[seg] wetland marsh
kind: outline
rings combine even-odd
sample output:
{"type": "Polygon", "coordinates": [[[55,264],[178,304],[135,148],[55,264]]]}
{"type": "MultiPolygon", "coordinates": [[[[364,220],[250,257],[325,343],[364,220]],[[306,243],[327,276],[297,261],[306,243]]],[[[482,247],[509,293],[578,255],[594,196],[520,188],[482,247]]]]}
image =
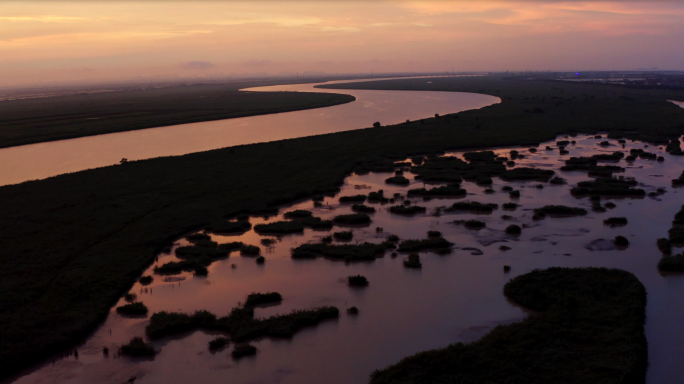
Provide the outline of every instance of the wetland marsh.
{"type": "MultiPolygon", "coordinates": [[[[493,149],[495,157],[510,156],[512,148],[522,154],[508,170],[528,167],[550,171],[566,180],[565,185],[531,180],[505,181],[493,175],[491,185],[480,185],[474,180],[459,183],[467,194],[423,196],[408,194],[410,189],[446,186],[448,182],[423,182],[407,166],[402,165],[408,185],[387,184],[388,172],[346,176],[340,192],[315,201],[305,200],[281,206],[277,215],[249,217],[252,228],[280,221],[295,221],[307,211],[323,220],[354,214],[353,207],[361,198],[339,198],[379,192],[409,207],[419,205],[427,210],[409,215],[391,213],[392,203],[367,200],[371,222],[355,224],[336,223],[332,229],[305,228],[293,234],[264,234],[254,229],[232,235],[201,231],[189,233],[173,242],[142,275],[154,275],[151,285],[134,284],[129,292],[149,309],[149,315],[162,311],[190,313],[205,310],[223,317],[255,292],[277,292],[283,300],[254,306],[255,317],[264,318],[299,310],[331,306],[339,308],[339,317],[299,331],[291,339],[259,338],[250,342],[257,350],[256,356],[234,359],[231,355],[233,344],[210,351],[207,344],[224,332],[196,330],[152,341],[156,354],[153,358],[103,355],[103,348],[114,351],[136,337],[144,337],[149,318],[124,316],[114,309],[130,302],[122,297],[101,326],[77,349],[80,354],[58,358],[17,379],[15,383],[40,383],[47,379],[77,383],[102,382],[120,383],[132,378],[147,383],[230,380],[238,382],[329,383],[365,382],[374,370],[384,368],[414,353],[455,343],[475,341],[497,326],[522,321],[529,313],[502,295],[503,285],[514,277],[547,267],[610,267],[632,272],[646,287],[648,294],[646,330],[649,360],[648,383],[670,382],[680,377],[681,339],[667,331],[684,321],[683,276],[658,273],[657,265],[662,255],[655,243],[667,234],[675,214],[681,207],[681,190],[670,185],[684,170],[684,157],[670,155],[661,148],[635,140],[622,145],[614,138],[604,147],[594,135],[576,135],[567,155],[560,155],[556,141],[542,142],[533,153],[528,147],[493,149]],[[645,196],[603,196],[598,200],[605,211],[596,210],[596,199],[570,193],[579,182],[593,180],[586,170],[560,171],[569,158],[645,148],[664,157],[664,163],[646,159],[605,163],[625,168],[617,175],[637,181],[634,187],[645,190],[645,196]],[[399,248],[405,240],[444,239],[452,244],[450,253],[440,254],[429,248],[419,252],[422,268],[405,268],[402,263],[412,252],[389,248],[370,261],[344,262],[334,258],[295,259],[293,250],[304,244],[318,244],[335,232],[353,232],[353,238],[336,236],[331,245],[396,242],[399,248]],[[238,242],[259,247],[266,264],[257,264],[253,256],[236,253],[209,263],[207,277],[184,271],[168,275],[153,274],[156,266],[184,260],[175,252],[207,237],[219,244],[238,242]],[[457,202],[489,203],[487,210],[448,210],[457,202]],[[364,275],[371,284],[361,289],[348,286],[348,276],[364,275]],[[615,236],[624,236],[631,243],[626,250],[611,244],[615,236]],[[476,230],[456,223],[474,219],[487,225],[476,230]],[[587,211],[582,216],[547,207],[564,206],[587,211]],[[534,219],[536,209],[546,207],[544,218],[534,219]],[[511,197],[504,186],[521,192],[519,197],[511,197]],[[520,233],[506,230],[512,225],[520,226],[520,233]],[[358,315],[346,314],[350,307],[358,308],[358,315]]],[[[444,154],[463,159],[464,150],[444,154]]],[[[672,254],[682,252],[675,245],[672,254]]]]}

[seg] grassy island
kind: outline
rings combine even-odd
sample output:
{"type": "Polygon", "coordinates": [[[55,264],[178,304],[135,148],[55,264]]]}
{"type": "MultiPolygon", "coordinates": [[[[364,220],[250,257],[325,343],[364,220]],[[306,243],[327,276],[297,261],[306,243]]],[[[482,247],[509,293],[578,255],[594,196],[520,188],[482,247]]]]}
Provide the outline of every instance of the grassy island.
{"type": "Polygon", "coordinates": [[[573,269],[563,268],[551,268],[533,272],[514,278],[504,286],[504,295],[509,299],[536,312],[520,322],[497,327],[481,339],[470,344],[456,343],[443,348],[418,353],[384,369],[372,372],[371,384],[486,383],[644,383],[647,364],[647,348],[644,330],[646,295],[645,288],[633,274],[621,270],[598,268],[573,269]]]}

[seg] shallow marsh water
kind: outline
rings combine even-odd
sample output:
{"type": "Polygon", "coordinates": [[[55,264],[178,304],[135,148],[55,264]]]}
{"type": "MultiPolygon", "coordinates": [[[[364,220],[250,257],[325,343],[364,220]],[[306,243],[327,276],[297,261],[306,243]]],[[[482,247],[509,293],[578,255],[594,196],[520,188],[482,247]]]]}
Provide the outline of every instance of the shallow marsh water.
{"type": "MultiPolygon", "coordinates": [[[[544,189],[534,188],[540,182],[506,182],[494,177],[494,194],[484,194],[484,187],[466,181],[462,185],[469,193],[463,200],[498,203],[500,207],[489,215],[462,213],[432,214],[437,207],[450,205],[458,199],[433,199],[411,198],[412,204],[428,207],[427,213],[409,217],[388,213],[389,204],[366,204],[376,207],[371,226],[353,228],[354,242],[380,242],[393,233],[404,239],[425,239],[427,230],[438,230],[455,245],[452,254],[421,253],[422,270],[405,269],[402,264],[405,254],[392,258],[389,253],[373,262],[347,263],[323,259],[292,260],[289,249],[347,228],[336,226],[331,232],[306,229],[302,235],[282,235],[270,249],[259,244],[263,237],[252,230],[240,236],[211,236],[217,242],[239,241],[260,246],[267,263],[258,266],[253,258],[234,254],[209,266],[208,277],[195,277],[190,272],[166,277],[154,275],[155,281],[146,288],[137,283],[130,289],[154,313],[162,310],[188,312],[205,309],[223,317],[251,292],[279,291],[283,296],[282,304],[256,309],[257,318],[300,309],[333,304],[341,310],[341,318],[302,330],[289,340],[264,338],[253,342],[260,352],[255,356],[236,361],[229,356],[233,345],[212,354],[206,344],[217,334],[198,331],[152,342],[159,353],[151,360],[115,356],[117,348],[136,336],[142,336],[149,319],[124,317],[112,311],[103,325],[78,349],[79,356],[59,357],[14,380],[18,383],[122,383],[134,377],[134,383],[183,383],[206,382],[253,383],[366,383],[371,372],[419,351],[476,340],[497,325],[522,320],[527,312],[504,298],[501,288],[511,278],[538,268],[557,266],[598,266],[619,268],[633,272],[648,289],[646,333],[649,349],[648,383],[684,382],[684,333],[678,331],[684,321],[684,275],[660,275],[656,266],[661,255],[655,244],[657,238],[666,237],[674,215],[684,203],[681,190],[670,187],[670,180],[679,176],[684,168],[684,157],[671,156],[650,145],[646,150],[666,157],[663,163],[638,158],[634,163],[618,162],[627,171],[623,175],[636,178],[647,193],[662,187],[668,191],[659,197],[608,199],[618,206],[603,213],[592,212],[589,198],[573,198],[568,190],[579,181],[589,179],[585,172],[559,172],[565,158],[644,147],[645,143],[628,143],[625,149],[614,140],[609,148],[596,145],[603,140],[583,135],[567,148],[571,154],[560,156],[553,142],[540,144],[536,154],[514,147],[527,157],[516,161],[516,167],[527,166],[554,170],[569,183],[561,186],[543,183],[544,189]],[[586,208],[590,213],[583,217],[532,219],[532,209],[550,203],[586,208]],[[348,288],[343,278],[358,274],[366,276],[371,284],[365,288],[348,288]],[[472,231],[452,221],[472,218],[487,222],[487,228],[472,231]],[[628,238],[631,244],[626,250],[611,249],[609,241],[619,234],[628,238]],[[627,226],[612,228],[603,224],[603,219],[622,216],[628,218],[627,226]],[[506,235],[504,230],[510,223],[527,224],[520,236],[506,235]],[[521,191],[520,199],[512,199],[500,189],[507,184],[521,191]],[[502,210],[501,204],[512,201],[522,205],[513,211],[502,210]],[[345,310],[352,305],[360,309],[359,316],[346,315],[345,310]],[[111,351],[109,358],[102,355],[104,345],[111,351]],[[512,267],[511,273],[503,273],[504,264],[512,267]],[[513,220],[502,220],[501,215],[514,216],[513,220]],[[498,250],[502,244],[512,248],[507,251],[498,250]],[[377,233],[375,227],[383,227],[384,233],[377,233]],[[544,151],[546,144],[555,150],[544,151]]],[[[339,196],[362,194],[383,189],[386,196],[424,186],[415,179],[407,188],[384,184],[388,173],[348,176],[339,195],[325,198],[324,206],[316,209],[309,200],[282,208],[279,217],[249,219],[254,224],[282,220],[282,213],[296,209],[309,209],[322,219],[351,212],[351,204],[339,204],[339,196]]],[[[145,274],[151,274],[153,267],[175,259],[173,252],[161,255],[145,274]]],[[[495,150],[504,156],[513,148],[495,150]]],[[[188,243],[182,238],[174,247],[188,243]]]]}
{"type": "MultiPolygon", "coordinates": [[[[440,114],[454,113],[479,108],[500,102],[500,98],[481,94],[452,92],[408,91],[341,90],[314,88],[318,83],[310,83],[251,88],[243,90],[254,92],[307,92],[348,94],[357,97],[355,101],[335,106],[289,112],[169,126],[27,145],[0,149],[0,185],[5,185],[116,164],[123,158],[137,160],[165,156],[173,156],[239,145],[294,138],[371,127],[374,122],[378,121],[385,125],[401,123],[407,119],[414,120],[440,114]]],[[[329,84],[355,82],[345,80],[324,83],[329,84]]]]}

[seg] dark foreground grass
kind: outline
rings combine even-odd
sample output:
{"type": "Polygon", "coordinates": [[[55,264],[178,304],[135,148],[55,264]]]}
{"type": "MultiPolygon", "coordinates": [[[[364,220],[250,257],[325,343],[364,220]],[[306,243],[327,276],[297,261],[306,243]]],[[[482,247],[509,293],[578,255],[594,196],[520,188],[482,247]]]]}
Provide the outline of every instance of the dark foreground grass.
{"type": "Polygon", "coordinates": [[[507,298],[536,312],[520,322],[498,327],[478,341],[468,344],[459,343],[450,345],[445,348],[422,352],[406,358],[394,365],[371,374],[371,384],[393,383],[430,384],[456,383],[463,384],[488,383],[570,384],[579,383],[644,383],[647,364],[647,346],[644,331],[646,290],[634,275],[625,271],[600,268],[573,269],[563,268],[551,268],[546,270],[536,271],[514,278],[504,286],[504,294],[507,298]]]}
{"type": "Polygon", "coordinates": [[[442,116],[403,124],[222,149],[179,156],[138,161],[0,188],[0,293],[0,341],[0,376],[4,376],[70,347],[101,323],[110,309],[163,248],[185,234],[244,213],[256,215],[273,214],[275,206],[306,197],[334,193],[347,175],[359,167],[450,150],[490,146],[519,145],[529,147],[562,133],[612,131],[616,134],[656,141],[680,135],[684,124],[684,110],[666,100],[684,100],[684,92],[632,89],[594,84],[509,80],[493,77],[447,78],[397,80],[347,85],[354,88],[416,89],[488,93],[500,97],[503,103],[481,109],[458,113],[459,119],[442,116]],[[538,106],[545,113],[525,113],[538,106]]]}

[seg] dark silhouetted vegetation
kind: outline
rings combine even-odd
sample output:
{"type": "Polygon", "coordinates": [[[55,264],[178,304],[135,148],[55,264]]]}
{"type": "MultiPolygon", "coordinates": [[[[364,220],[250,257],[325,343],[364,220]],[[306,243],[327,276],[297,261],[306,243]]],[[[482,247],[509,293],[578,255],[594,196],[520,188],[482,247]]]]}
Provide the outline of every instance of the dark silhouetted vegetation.
{"type": "Polygon", "coordinates": [[[466,220],[464,223],[465,227],[471,229],[480,229],[486,227],[486,223],[478,220],[470,219],[471,220],[466,220]]]}
{"type": "Polygon", "coordinates": [[[243,255],[256,256],[260,254],[260,249],[258,246],[252,245],[245,245],[240,249],[240,253],[243,255]]]}
{"type": "MultiPolygon", "coordinates": [[[[258,352],[257,351],[256,347],[255,347],[250,344],[239,344],[241,345],[236,345],[234,349],[231,353],[231,355],[234,359],[238,359],[249,356],[254,355],[258,352]]],[[[375,124],[373,125],[378,124],[379,127],[379,123],[373,123],[375,124]]]]}
{"type": "Polygon", "coordinates": [[[147,357],[154,356],[156,352],[151,344],[146,343],[143,339],[139,337],[135,337],[127,344],[120,347],[119,351],[121,355],[125,355],[133,357],[147,357]]]}
{"type": "Polygon", "coordinates": [[[535,215],[542,217],[547,215],[556,216],[578,216],[585,215],[588,213],[586,209],[574,207],[569,207],[561,205],[548,205],[543,207],[534,209],[535,215]]]}
{"type": "Polygon", "coordinates": [[[358,287],[364,287],[369,285],[367,278],[361,275],[355,275],[353,276],[348,276],[347,281],[349,286],[358,287]]]}
{"type": "Polygon", "coordinates": [[[210,351],[214,351],[222,348],[226,346],[229,342],[227,338],[223,337],[217,337],[208,342],[208,346],[210,351]]]}
{"type": "Polygon", "coordinates": [[[252,293],[248,295],[246,300],[244,304],[245,307],[253,307],[257,305],[267,304],[281,302],[283,297],[277,292],[269,292],[267,293],[252,293]]]}
{"type": "Polygon", "coordinates": [[[612,227],[621,226],[627,225],[627,218],[623,217],[612,217],[604,220],[603,223],[612,227]]]}
{"type": "Polygon", "coordinates": [[[442,233],[440,231],[430,230],[427,232],[428,237],[442,237],[442,233]]]}
{"type": "Polygon", "coordinates": [[[268,233],[281,234],[286,234],[302,232],[304,231],[304,225],[299,221],[279,221],[265,224],[257,224],[254,228],[256,232],[268,233]]]}
{"type": "Polygon", "coordinates": [[[353,204],[351,209],[355,212],[362,213],[375,213],[376,211],[377,210],[373,207],[368,206],[361,204],[353,204]]]}
{"type": "Polygon", "coordinates": [[[441,237],[437,238],[432,238],[417,240],[405,240],[399,244],[398,250],[404,252],[417,252],[425,250],[430,250],[439,249],[450,248],[453,244],[449,242],[445,239],[441,237]]]}
{"type": "Polygon", "coordinates": [[[511,234],[520,234],[522,231],[521,227],[517,225],[513,224],[511,225],[509,225],[505,230],[506,233],[511,234]]]}
{"type": "Polygon", "coordinates": [[[141,302],[132,302],[134,303],[127,304],[116,308],[117,313],[125,315],[147,315],[149,309],[141,302]]]}
{"type": "Polygon", "coordinates": [[[422,268],[422,265],[419,254],[410,254],[403,262],[404,267],[409,268],[419,269],[422,268]]]}
{"type": "Polygon", "coordinates": [[[340,231],[342,232],[337,232],[333,233],[333,237],[338,240],[348,241],[353,239],[353,232],[351,231],[340,231]]]}
{"type": "Polygon", "coordinates": [[[352,214],[340,215],[334,217],[333,221],[334,223],[351,225],[358,224],[367,224],[371,222],[371,218],[367,214],[360,213],[356,214],[352,214]]]}
{"type": "Polygon", "coordinates": [[[622,236],[618,235],[620,236],[616,236],[614,240],[615,245],[616,245],[620,247],[626,247],[629,245],[629,241],[626,237],[622,236]]]}
{"type": "Polygon", "coordinates": [[[371,374],[371,384],[485,383],[644,383],[647,364],[647,345],[643,326],[645,319],[646,291],[637,278],[625,271],[594,268],[577,269],[551,268],[546,270],[536,271],[514,278],[505,285],[504,293],[507,298],[536,312],[520,322],[497,327],[478,341],[469,344],[455,343],[444,348],[418,353],[382,370],[377,370],[371,374]]]}
{"type": "Polygon", "coordinates": [[[221,234],[224,233],[235,233],[246,232],[252,228],[252,224],[248,221],[244,220],[238,221],[220,221],[210,225],[207,229],[212,232],[221,234]]]}
{"type": "Polygon", "coordinates": [[[605,195],[628,196],[645,196],[645,190],[632,187],[637,185],[637,181],[624,179],[610,178],[599,178],[595,180],[579,182],[577,187],[571,189],[571,193],[574,195],[605,195]]]}
{"type": "Polygon", "coordinates": [[[350,315],[358,315],[359,313],[359,309],[357,307],[353,306],[348,308],[347,307],[346,313],[350,315]]]}
{"type": "Polygon", "coordinates": [[[137,281],[139,281],[141,285],[148,285],[152,283],[153,279],[154,278],[150,275],[146,275],[148,276],[143,276],[137,281]]]}
{"type": "Polygon", "coordinates": [[[366,201],[367,197],[364,195],[356,195],[352,196],[343,196],[338,199],[342,203],[362,203],[366,201]]]}
{"type": "Polygon", "coordinates": [[[669,256],[672,252],[671,244],[669,240],[666,238],[661,238],[657,240],[657,246],[661,252],[669,256]]]}
{"type": "Polygon", "coordinates": [[[406,178],[403,176],[394,176],[389,178],[388,178],[384,181],[389,184],[402,185],[409,185],[410,181],[406,178]]]}
{"type": "MultiPolygon", "coordinates": [[[[284,217],[289,219],[306,218],[307,218],[312,216],[312,212],[307,210],[294,210],[296,211],[291,211],[284,213],[284,217]]],[[[364,198],[365,200],[365,195],[364,198]]]]}

